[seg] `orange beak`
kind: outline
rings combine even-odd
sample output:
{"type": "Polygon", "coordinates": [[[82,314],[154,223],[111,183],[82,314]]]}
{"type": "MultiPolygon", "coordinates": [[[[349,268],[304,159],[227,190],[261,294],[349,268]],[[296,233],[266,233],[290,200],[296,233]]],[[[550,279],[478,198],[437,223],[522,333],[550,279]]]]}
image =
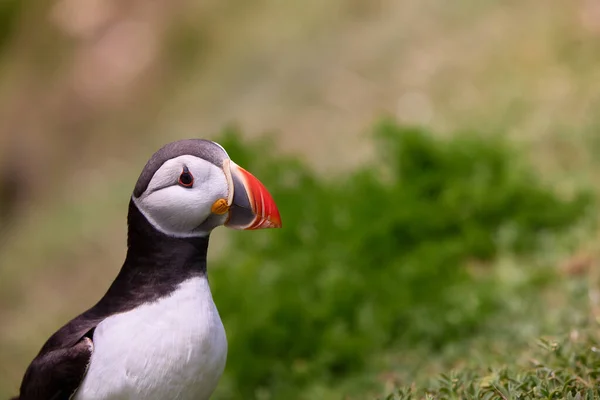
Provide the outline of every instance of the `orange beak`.
{"type": "Polygon", "coordinates": [[[271,195],[263,184],[255,177],[247,171],[230,161],[229,167],[231,175],[233,188],[233,196],[229,211],[229,216],[225,226],[233,229],[250,230],[270,228],[280,228],[282,225],[279,211],[271,195]]]}

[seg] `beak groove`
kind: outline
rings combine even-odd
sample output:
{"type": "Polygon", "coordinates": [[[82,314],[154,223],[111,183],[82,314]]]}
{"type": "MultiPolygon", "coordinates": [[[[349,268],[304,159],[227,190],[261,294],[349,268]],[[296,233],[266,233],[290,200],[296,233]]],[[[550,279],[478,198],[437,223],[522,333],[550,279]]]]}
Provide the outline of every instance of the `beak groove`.
{"type": "Polygon", "coordinates": [[[273,228],[280,228],[282,225],[279,211],[271,195],[263,184],[255,177],[247,171],[230,161],[227,167],[231,175],[232,187],[233,196],[230,194],[231,202],[229,216],[225,226],[235,229],[250,230],[273,228]]]}

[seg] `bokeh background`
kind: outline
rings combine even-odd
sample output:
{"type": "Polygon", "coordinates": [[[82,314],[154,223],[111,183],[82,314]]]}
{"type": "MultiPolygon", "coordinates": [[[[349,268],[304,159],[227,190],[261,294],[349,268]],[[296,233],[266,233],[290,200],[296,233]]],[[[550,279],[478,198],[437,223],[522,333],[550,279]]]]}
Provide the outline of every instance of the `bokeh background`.
{"type": "Polygon", "coordinates": [[[447,371],[518,365],[532,357],[532,345],[540,336],[595,339],[599,311],[596,214],[600,141],[600,3],[593,0],[446,1],[438,0],[219,1],[165,0],[1,0],[0,11],[0,398],[15,394],[25,368],[49,334],[100,298],[118,271],[125,253],[127,205],[132,187],[147,158],[163,143],[180,138],[203,137],[221,141],[235,160],[261,178],[280,204],[285,229],[269,232],[216,232],[212,241],[209,270],[213,292],[228,333],[230,348],[227,370],[214,398],[299,399],[378,398],[406,385],[426,383],[447,371]]]}

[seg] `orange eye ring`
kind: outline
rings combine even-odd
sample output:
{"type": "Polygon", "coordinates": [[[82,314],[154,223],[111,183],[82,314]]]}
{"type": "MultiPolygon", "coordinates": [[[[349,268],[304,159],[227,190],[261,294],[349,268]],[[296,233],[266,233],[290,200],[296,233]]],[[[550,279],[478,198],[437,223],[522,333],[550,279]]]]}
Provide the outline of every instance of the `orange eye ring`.
{"type": "Polygon", "coordinates": [[[193,187],[194,182],[194,178],[193,176],[187,167],[184,167],[182,173],[181,173],[178,181],[179,185],[183,186],[184,187],[189,188],[193,187]]]}

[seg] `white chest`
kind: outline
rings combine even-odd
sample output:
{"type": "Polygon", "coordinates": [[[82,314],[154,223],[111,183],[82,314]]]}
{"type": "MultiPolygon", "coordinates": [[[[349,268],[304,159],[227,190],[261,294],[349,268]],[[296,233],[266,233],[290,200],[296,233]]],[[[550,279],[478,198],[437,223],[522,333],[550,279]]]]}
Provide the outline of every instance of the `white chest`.
{"type": "Polygon", "coordinates": [[[201,400],[208,399],[216,387],[224,369],[227,355],[227,343],[224,328],[212,298],[207,279],[203,276],[183,282],[170,296],[121,314],[111,316],[98,325],[93,336],[94,348],[89,369],[81,386],[74,396],[74,400],[122,400],[146,399],[201,400]]]}

